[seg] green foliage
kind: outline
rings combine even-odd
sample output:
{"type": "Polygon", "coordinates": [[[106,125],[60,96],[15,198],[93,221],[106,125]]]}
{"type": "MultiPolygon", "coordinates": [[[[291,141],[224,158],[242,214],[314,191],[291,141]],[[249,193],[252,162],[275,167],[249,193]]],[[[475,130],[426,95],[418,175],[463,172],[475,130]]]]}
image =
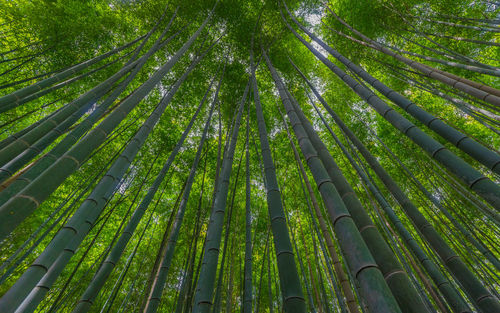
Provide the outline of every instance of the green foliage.
{"type": "MultiPolygon", "coordinates": [[[[43,250],[73,211],[82,203],[122,149],[126,145],[193,58],[216,40],[220,40],[183,83],[136,157],[120,185],[89,234],[39,307],[41,311],[53,306],[63,312],[70,312],[92,278],[111,245],[148,189],[189,122],[213,77],[218,77],[224,63],[228,60],[219,95],[220,117],[216,109],[194,182],[161,302],[160,312],[173,312],[188,258],[193,255],[194,276],[200,260],[211,211],[217,166],[218,141],[222,141],[222,152],[250,74],[250,50],[258,64],[256,75],[271,152],[289,224],[299,248],[294,258],[305,260],[307,251],[313,264],[300,275],[302,286],[307,280],[313,292],[320,290],[319,277],[323,278],[326,297],[317,292],[312,304],[338,313],[341,303],[333,292],[334,285],[324,264],[332,261],[318,252],[318,257],[312,255],[313,243],[318,241],[303,193],[296,164],[277,105],[283,110],[275,85],[261,55],[261,48],[267,49],[272,62],[325,144],[383,237],[396,252],[403,244],[393,245],[390,239],[399,237],[386,228],[385,213],[378,215],[373,195],[365,191],[363,183],[324,127],[311,105],[304,82],[289,62],[289,57],[318,88],[328,103],[366,146],[409,198],[489,290],[499,294],[498,271],[415,186],[404,171],[376,138],[375,133],[428,190],[443,203],[453,216],[498,258],[498,221],[489,214],[495,210],[439,166],[421,149],[380,116],[316,58],[285,26],[280,15],[281,1],[222,0],[217,3],[213,17],[193,46],[161,81],[160,85],[142,100],[109,136],[113,138],[103,144],[26,219],[0,245],[0,262],[4,262],[20,248],[22,253],[13,258],[20,263],[0,285],[0,295],[4,294],[43,250]],[[34,241],[22,248],[23,243],[33,234],[40,242],[28,251],[34,241]],[[194,230],[200,202],[201,222],[199,233],[194,230]],[[205,159],[207,164],[205,180],[201,177],[205,159]],[[197,238],[197,247],[190,249],[193,238],[197,238]],[[304,239],[299,232],[299,220],[304,230],[304,239]],[[222,135],[219,139],[219,117],[222,135]]],[[[0,97],[49,76],[33,78],[92,58],[144,35],[164,16],[139,56],[150,48],[177,9],[177,14],[165,38],[183,30],[160,51],[147,61],[134,80],[111,106],[115,107],[144,82],[179,49],[194,32],[215,5],[215,1],[153,0],[5,0],[0,3],[0,97]],[[12,87],[7,85],[25,79],[12,87]]],[[[500,56],[498,47],[440,37],[431,34],[498,42],[500,32],[484,31],[447,25],[436,21],[498,29],[495,25],[453,18],[460,17],[479,20],[498,18],[498,6],[484,1],[419,0],[399,1],[382,0],[368,1],[330,0],[327,5],[349,24],[370,37],[398,49],[447,61],[498,69],[500,56]]],[[[286,4],[300,21],[331,46],[385,84],[404,95],[428,112],[495,151],[500,148],[498,109],[418,73],[390,57],[331,31],[328,27],[359,39],[329,13],[324,0],[290,1],[286,4]],[[473,113],[456,104],[424,89],[434,88],[466,103],[473,113]]],[[[208,110],[206,104],[164,182],[148,210],[92,307],[95,312],[108,307],[110,312],[138,310],[146,297],[144,293],[164,234],[172,223],[170,217],[194,159],[208,110]],[[146,228],[149,213],[153,218],[146,228]],[[112,302],[115,283],[118,289],[112,302]]],[[[265,247],[270,225],[262,173],[262,159],[253,96],[250,96],[250,165],[253,260],[253,305],[268,313],[270,300],[275,311],[282,307],[273,238],[269,236],[270,277],[267,272],[267,254],[265,247]]],[[[115,60],[113,64],[66,86],[0,115],[0,139],[5,139],[63,107],[115,73],[127,62],[139,43],[82,71],[86,73],[115,60]]],[[[231,312],[239,312],[242,298],[245,227],[245,172],[243,166],[236,190],[223,282],[221,307],[229,306],[231,312]],[[231,295],[228,291],[231,276],[234,284],[231,295]]],[[[449,143],[385,98],[380,96],[394,109],[474,167],[498,183],[498,177],[461,150],[449,143]]],[[[498,77],[408,56],[427,65],[497,88],[500,82],[498,77]]],[[[245,132],[243,127],[239,132],[227,202],[231,199],[239,159],[244,154],[245,132]]],[[[423,245],[424,240],[385,188],[380,189],[412,235],[423,245]]],[[[324,114],[333,130],[347,146],[347,140],[329,116],[324,114]]],[[[62,140],[62,136],[37,155],[35,162],[62,140]]],[[[409,268],[419,285],[422,281],[415,269],[409,268]]],[[[397,256],[400,262],[411,262],[412,258],[397,256]]],[[[435,307],[435,301],[425,289],[424,294],[435,307]]],[[[372,170],[368,169],[378,185],[383,186],[372,170]]],[[[442,267],[444,275],[453,280],[446,268],[442,267]]],[[[0,265],[2,276],[9,267],[0,265]]],[[[347,269],[346,261],[339,252],[343,266],[347,269]]],[[[87,111],[75,125],[88,117],[87,111]]],[[[206,102],[212,101],[213,89],[206,102]]],[[[345,70],[335,59],[327,57],[345,70]]],[[[244,113],[241,127],[246,125],[244,113]]]]}

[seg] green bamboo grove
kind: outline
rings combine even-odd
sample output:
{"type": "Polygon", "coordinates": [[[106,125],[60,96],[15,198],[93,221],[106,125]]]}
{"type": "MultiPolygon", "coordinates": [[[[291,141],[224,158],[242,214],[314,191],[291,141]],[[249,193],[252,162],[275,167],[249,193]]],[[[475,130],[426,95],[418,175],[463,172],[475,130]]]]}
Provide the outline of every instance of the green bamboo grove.
{"type": "Polygon", "coordinates": [[[21,0],[0,2],[0,313],[60,312],[291,313],[435,313],[500,312],[500,2],[483,0],[303,0],[201,0],[93,0],[21,0]]]}

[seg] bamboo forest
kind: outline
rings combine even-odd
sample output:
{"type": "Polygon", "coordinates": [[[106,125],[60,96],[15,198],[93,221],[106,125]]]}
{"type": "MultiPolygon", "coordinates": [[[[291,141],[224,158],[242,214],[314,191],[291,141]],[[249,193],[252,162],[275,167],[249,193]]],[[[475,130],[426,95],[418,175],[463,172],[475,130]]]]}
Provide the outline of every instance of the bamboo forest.
{"type": "Polygon", "coordinates": [[[0,0],[0,313],[52,312],[141,313],[169,312],[314,313],[500,313],[500,2],[491,0],[0,0]]]}

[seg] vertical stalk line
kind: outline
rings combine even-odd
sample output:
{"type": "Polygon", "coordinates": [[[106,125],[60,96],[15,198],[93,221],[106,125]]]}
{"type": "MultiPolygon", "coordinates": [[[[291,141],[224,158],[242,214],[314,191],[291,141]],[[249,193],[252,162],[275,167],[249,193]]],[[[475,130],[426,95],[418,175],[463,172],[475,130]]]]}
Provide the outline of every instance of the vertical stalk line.
{"type": "Polygon", "coordinates": [[[321,161],[304,128],[285,89],[284,85],[264,50],[263,54],[277,88],[286,112],[289,118],[303,154],[310,169],[327,208],[330,219],[353,276],[357,278],[362,286],[362,290],[372,312],[401,312],[401,311],[382,274],[356,226],[339,193],[332,182],[326,169],[321,161]]]}
{"type": "Polygon", "coordinates": [[[323,308],[325,304],[321,302],[320,295],[318,291],[318,286],[319,286],[316,280],[315,274],[312,268],[309,251],[307,247],[306,240],[300,219],[298,216],[298,218],[299,230],[298,230],[302,244],[302,248],[304,251],[305,256],[307,264],[308,271],[311,278],[311,284],[314,296],[316,300],[318,308],[318,313],[323,313],[323,308]]]}
{"type": "Polygon", "coordinates": [[[296,265],[292,246],[290,240],[285,214],[281,200],[281,193],[277,181],[275,168],[272,157],[258,89],[255,73],[256,68],[253,63],[253,53],[251,50],[251,82],[253,90],[253,96],[256,109],[257,121],[261,146],[261,151],[264,167],[264,172],[266,179],[266,192],[269,216],[274,243],[283,301],[283,308],[285,312],[306,312],[306,305],[296,265]]]}
{"type": "Polygon", "coordinates": [[[270,313],[274,313],[274,304],[272,292],[271,271],[271,261],[270,257],[271,241],[269,240],[270,234],[270,229],[271,225],[269,223],[268,235],[268,239],[266,247],[267,248],[266,252],[267,262],[267,277],[268,301],[269,311],[270,313]]]}
{"type": "MultiPolygon", "coordinates": [[[[317,313],[314,301],[312,292],[311,291],[311,287],[313,287],[313,281],[309,282],[307,276],[307,272],[304,265],[297,243],[297,239],[296,239],[294,230],[290,223],[288,216],[289,213],[286,207],[283,197],[281,200],[287,225],[290,229],[291,240],[293,243],[294,253],[296,254],[297,260],[299,264],[300,273],[301,275],[306,289],[308,304],[307,306],[309,311],[313,313],[317,313]]],[[[280,188],[281,191],[284,188],[280,188]]],[[[303,245],[302,248],[306,248],[303,245]]],[[[307,250],[306,252],[306,258],[307,256],[307,250]]],[[[319,301],[317,305],[320,305],[319,301]]],[[[311,279],[312,281],[312,277],[310,275],[311,279]]]]}
{"type": "Polygon", "coordinates": [[[250,172],[249,134],[250,126],[250,105],[248,102],[247,109],[246,141],[245,158],[246,179],[245,186],[245,190],[246,194],[245,199],[245,242],[244,271],[243,304],[243,313],[252,313],[252,294],[253,290],[252,281],[252,233],[251,226],[252,228],[251,213],[251,195],[250,172]]]}
{"type": "MultiPolygon", "coordinates": [[[[255,312],[258,313],[260,312],[260,303],[262,295],[262,283],[264,275],[264,269],[266,258],[267,248],[269,241],[269,228],[266,232],[266,244],[264,245],[264,249],[262,253],[262,260],[260,273],[259,280],[258,291],[257,295],[255,299],[255,312]]],[[[256,242],[256,238],[254,238],[254,242],[256,242]]]]}
{"type": "Polygon", "coordinates": [[[207,164],[208,157],[205,155],[204,166],[204,170],[202,178],[200,195],[199,196],[196,217],[196,222],[191,236],[190,249],[188,257],[189,260],[186,267],[185,274],[183,280],[183,286],[180,293],[175,312],[178,313],[182,313],[183,306],[187,305],[191,288],[191,284],[194,274],[194,267],[197,253],[198,241],[200,234],[203,220],[205,216],[206,210],[202,210],[203,199],[204,193],[207,164]],[[204,212],[202,217],[202,211],[204,212]]]}
{"type": "Polygon", "coordinates": [[[166,247],[169,234],[179,206],[183,193],[187,183],[187,178],[186,178],[181,188],[173,205],[167,222],[163,234],[162,239],[158,248],[155,258],[155,260],[151,268],[148,278],[144,284],[144,287],[139,290],[143,290],[141,294],[142,294],[137,301],[137,307],[139,308],[139,312],[143,311],[148,299],[149,294],[155,277],[161,263],[161,259],[164,254],[166,247]]]}
{"type": "Polygon", "coordinates": [[[420,312],[428,312],[428,310],[419,294],[412,284],[407,274],[403,269],[389,246],[371,220],[365,209],[330,153],[305,116],[297,103],[290,96],[296,112],[322,162],[325,166],[330,177],[357,226],[359,231],[362,236],[381,271],[389,287],[399,303],[400,307],[415,313],[420,312]]]}
{"type": "MultiPolygon", "coordinates": [[[[214,297],[214,303],[212,312],[216,313],[220,312],[221,308],[221,298],[224,272],[224,266],[225,266],[227,250],[229,245],[229,238],[231,231],[231,226],[233,219],[233,212],[236,196],[239,178],[240,176],[241,165],[243,158],[243,153],[241,153],[240,159],[238,163],[235,179],[233,187],[231,194],[231,201],[228,212],[228,217],[226,221],[223,251],[220,263],[216,289],[214,297]]],[[[229,275],[232,275],[228,272],[225,272],[229,275]]],[[[247,147],[243,147],[244,150],[247,147]]],[[[231,265],[229,263],[228,267],[231,265]]]]}
{"type": "MultiPolygon", "coordinates": [[[[279,112],[283,121],[283,124],[287,134],[301,178],[301,183],[303,189],[304,187],[302,181],[303,179],[316,214],[322,234],[324,238],[337,276],[344,295],[346,298],[346,302],[350,313],[359,313],[358,306],[347,277],[345,273],[336,251],[335,246],[322,213],[308,177],[306,173],[298,152],[292,138],[286,121],[281,111],[278,106],[279,112]]],[[[317,225],[310,207],[310,204],[304,191],[304,197],[306,198],[311,217],[315,227],[317,229],[317,225]]],[[[342,299],[338,298],[340,304],[344,300],[342,299]]],[[[326,257],[325,261],[329,261],[326,257]]]]}
{"type": "Polygon", "coordinates": [[[224,155],[222,163],[222,171],[220,175],[214,202],[206,235],[204,253],[199,276],[195,291],[193,312],[199,313],[202,312],[209,313],[212,306],[212,298],[215,281],[223,224],[227,198],[229,181],[231,173],[234,156],[241,118],[244,106],[247,99],[250,84],[248,83],[239,104],[238,112],[235,118],[235,123],[227,151],[224,155]]]}
{"type": "MultiPolygon", "coordinates": [[[[84,293],[81,297],[77,305],[73,311],[75,313],[82,313],[88,311],[97,295],[119,260],[134,232],[154,197],[165,177],[180,147],[179,145],[178,149],[174,150],[164,166],[157,176],[153,184],[149,189],[148,192],[141,202],[128,223],[114,247],[112,248],[108,257],[94,277],[84,293]]],[[[198,163],[201,153],[201,148],[206,136],[206,131],[205,129],[200,144],[199,152],[196,156],[194,166],[198,163]]],[[[194,178],[190,177],[183,193],[189,194],[190,189],[194,178]]],[[[206,97],[206,94],[197,110],[194,117],[197,115],[206,97]]],[[[180,204],[180,210],[184,210],[187,197],[186,200],[180,204]]],[[[210,112],[210,117],[213,110],[213,106],[210,112]]],[[[207,90],[210,90],[211,84],[207,90]]],[[[176,223],[173,224],[175,228],[176,223]]]]}
{"type": "Polygon", "coordinates": [[[177,214],[171,229],[162,261],[156,276],[153,282],[150,295],[143,312],[146,313],[153,313],[157,311],[161,298],[167,276],[174,254],[175,248],[184,216],[191,189],[195,176],[202,150],[203,145],[206,139],[210,124],[213,112],[218,100],[218,95],[224,74],[225,66],[220,78],[203,132],[199,145],[197,153],[195,157],[179,207],[177,214]]]}

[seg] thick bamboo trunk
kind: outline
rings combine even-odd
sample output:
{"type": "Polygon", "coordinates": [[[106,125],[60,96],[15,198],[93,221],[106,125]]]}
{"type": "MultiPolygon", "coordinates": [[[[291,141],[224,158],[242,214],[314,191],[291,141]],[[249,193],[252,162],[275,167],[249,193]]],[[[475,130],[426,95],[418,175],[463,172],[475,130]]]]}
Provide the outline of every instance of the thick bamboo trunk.
{"type": "MultiPolygon", "coordinates": [[[[157,274],[153,282],[150,295],[143,312],[153,313],[156,312],[160,303],[162,293],[165,285],[165,281],[172,261],[175,248],[184,216],[192,185],[195,177],[196,171],[202,151],[202,148],[208,132],[213,111],[215,107],[216,97],[215,100],[211,107],[209,115],[207,119],[194,161],[190,171],[185,190],[177,212],[175,220],[171,230],[165,252],[157,274]]],[[[161,177],[160,183],[163,179],[161,177]]]]}
{"type": "Polygon", "coordinates": [[[249,142],[250,120],[250,106],[248,103],[247,110],[246,144],[245,157],[246,180],[245,185],[246,196],[245,199],[245,253],[244,272],[243,304],[243,313],[252,313],[252,296],[253,292],[252,281],[252,251],[251,208],[251,195],[250,172],[250,163],[249,142]]]}
{"type": "Polygon", "coordinates": [[[319,207],[319,205],[305,170],[288,128],[286,121],[283,116],[282,117],[296,162],[298,165],[303,180],[305,184],[315,212],[323,236],[326,242],[326,245],[334,266],[335,272],[338,278],[340,285],[345,296],[347,305],[350,313],[360,313],[357,303],[349,282],[336,251],[334,243],[329,231],[327,224],[319,207]]]}
{"type": "Polygon", "coordinates": [[[347,260],[352,275],[358,279],[362,287],[365,298],[368,302],[372,312],[401,312],[399,307],[393,295],[387,285],[380,270],[377,265],[356,226],[352,217],[349,213],[337,190],[329,177],[327,170],[322,163],[307,134],[299,118],[279,76],[270,61],[266,53],[263,51],[264,57],[277,87],[284,106],[292,125],[302,151],[310,168],[328,212],[330,220],[333,226],[341,247],[347,260]]]}
{"type": "Polygon", "coordinates": [[[235,124],[227,152],[222,163],[222,170],[219,180],[220,184],[218,186],[205,240],[205,246],[203,259],[194,298],[193,312],[210,312],[212,305],[212,298],[215,281],[215,277],[217,266],[225,211],[227,198],[229,181],[231,174],[233,161],[243,108],[246,101],[249,89],[249,84],[247,84],[242,98],[240,102],[237,115],[235,119],[235,124]]]}

